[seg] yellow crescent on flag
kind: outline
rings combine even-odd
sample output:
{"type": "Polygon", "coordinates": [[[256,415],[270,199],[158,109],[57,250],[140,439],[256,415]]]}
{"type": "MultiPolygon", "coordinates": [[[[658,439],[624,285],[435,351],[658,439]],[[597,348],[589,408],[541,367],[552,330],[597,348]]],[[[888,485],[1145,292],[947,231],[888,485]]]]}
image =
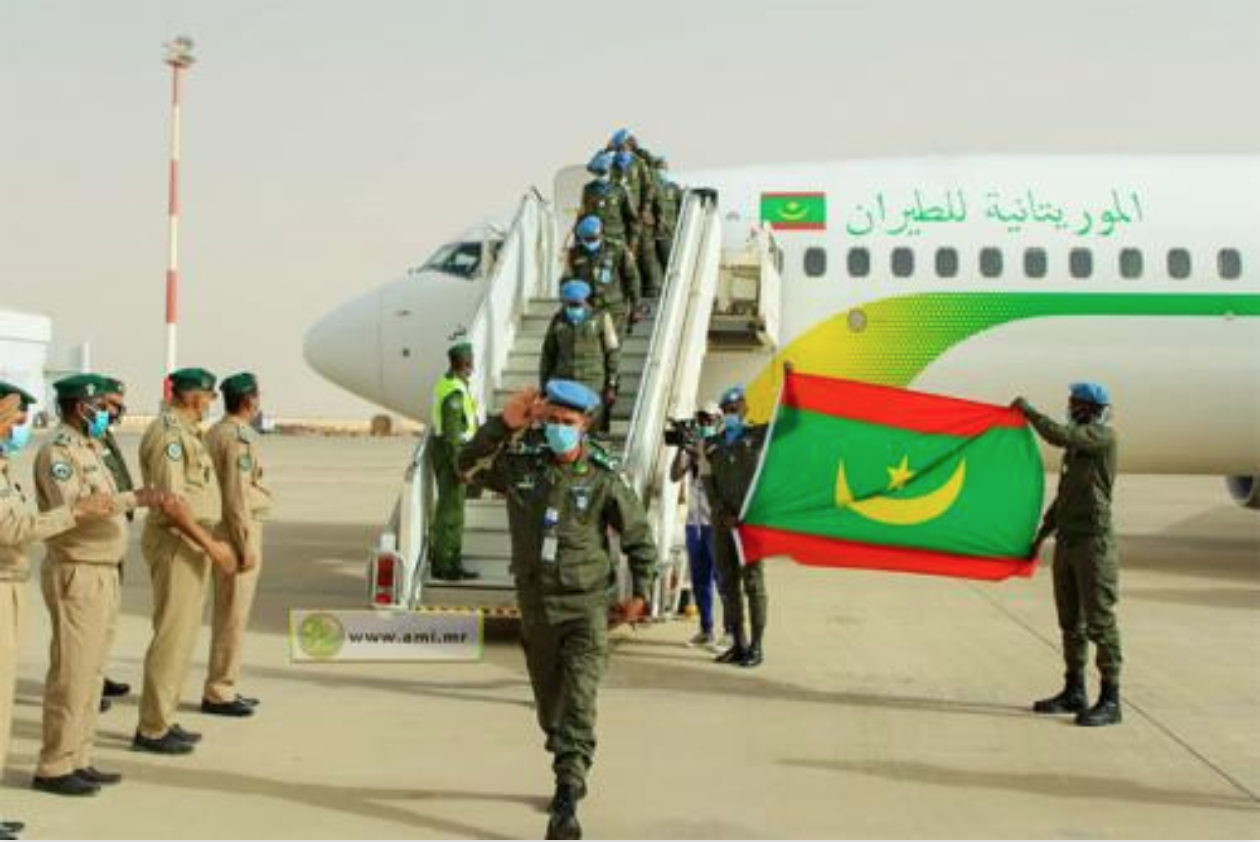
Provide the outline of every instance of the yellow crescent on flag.
{"type": "MultiPolygon", "coordinates": [[[[938,489],[915,498],[896,498],[880,495],[857,501],[848,484],[843,460],[839,463],[835,494],[836,508],[847,508],[867,519],[887,525],[906,526],[921,524],[939,517],[951,508],[957,500],[965,483],[967,460],[963,459],[948,480],[938,489]]],[[[895,478],[889,490],[900,486],[895,478]]],[[[890,469],[890,474],[895,474],[895,469],[890,469]]],[[[906,466],[903,459],[902,470],[906,466]]]]}

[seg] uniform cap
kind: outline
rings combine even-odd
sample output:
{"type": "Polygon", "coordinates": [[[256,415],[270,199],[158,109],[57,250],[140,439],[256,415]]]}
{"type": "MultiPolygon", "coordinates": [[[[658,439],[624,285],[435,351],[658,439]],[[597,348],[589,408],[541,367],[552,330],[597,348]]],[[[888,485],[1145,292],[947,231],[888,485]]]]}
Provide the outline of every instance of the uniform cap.
{"type": "Polygon", "coordinates": [[[1070,396],[1074,399],[1091,403],[1101,406],[1109,406],[1111,402],[1108,390],[1101,384],[1085,382],[1071,384],[1070,389],[1070,396]]]}
{"type": "Polygon", "coordinates": [[[450,346],[447,351],[448,360],[453,363],[459,361],[472,360],[474,355],[474,349],[472,344],[467,341],[458,341],[450,346]]]}
{"type": "Polygon", "coordinates": [[[106,379],[94,374],[84,373],[69,376],[53,383],[59,400],[78,400],[95,398],[107,392],[106,379]]]}
{"type": "Polygon", "coordinates": [[[740,386],[735,386],[726,390],[722,395],[720,402],[721,407],[736,403],[745,399],[745,394],[744,389],[740,386]]]}
{"type": "Polygon", "coordinates": [[[598,216],[592,215],[588,215],[580,220],[576,227],[576,233],[579,238],[586,239],[591,239],[601,237],[603,226],[602,221],[598,216]]]}
{"type": "Polygon", "coordinates": [[[119,379],[109,376],[101,375],[100,378],[104,385],[104,391],[109,394],[125,395],[125,384],[119,379]]]}
{"type": "Polygon", "coordinates": [[[589,284],[584,281],[575,279],[567,281],[563,283],[560,290],[561,298],[565,303],[582,303],[589,299],[591,292],[591,288],[589,284]]]}
{"type": "Polygon", "coordinates": [[[32,404],[36,402],[35,397],[19,387],[13,384],[4,381],[0,381],[0,398],[6,398],[12,395],[18,396],[19,402],[22,410],[24,411],[32,404]]]}
{"type": "Polygon", "coordinates": [[[711,400],[702,405],[700,412],[707,416],[716,418],[722,415],[721,406],[716,402],[711,400]]]}
{"type": "Polygon", "coordinates": [[[171,372],[168,376],[173,388],[177,391],[208,391],[213,392],[217,381],[215,375],[202,368],[185,368],[171,372]]]}
{"type": "Polygon", "coordinates": [[[257,393],[258,389],[258,381],[254,374],[247,372],[240,372],[225,378],[220,385],[220,390],[225,397],[230,398],[242,397],[257,393]]]}
{"type": "Polygon", "coordinates": [[[630,140],[632,136],[631,132],[626,128],[619,128],[611,135],[610,145],[614,147],[620,147],[630,140]]]}
{"type": "Polygon", "coordinates": [[[593,174],[600,175],[606,174],[611,170],[615,157],[614,153],[606,152],[598,152],[590,161],[587,166],[587,170],[593,174]]]}
{"type": "Polygon", "coordinates": [[[553,379],[547,383],[546,388],[547,399],[551,404],[567,407],[585,413],[589,413],[601,405],[601,399],[596,393],[584,385],[575,381],[559,379],[553,379]]]}

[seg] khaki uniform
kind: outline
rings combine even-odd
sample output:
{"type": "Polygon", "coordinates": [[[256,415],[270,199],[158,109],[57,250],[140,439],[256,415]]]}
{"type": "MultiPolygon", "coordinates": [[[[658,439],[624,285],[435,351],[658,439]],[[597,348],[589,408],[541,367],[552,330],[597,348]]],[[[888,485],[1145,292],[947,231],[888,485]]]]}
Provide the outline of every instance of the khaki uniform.
{"type": "Polygon", "coordinates": [[[586,320],[576,325],[569,321],[562,308],[553,318],[546,335],[540,360],[540,388],[544,389],[549,381],[557,378],[571,380],[581,383],[603,398],[606,390],[612,390],[614,397],[612,402],[605,402],[592,422],[593,428],[607,432],[610,426],[619,374],[620,344],[616,327],[610,314],[601,310],[588,311],[586,320]]]}
{"type": "Polygon", "coordinates": [[[35,461],[35,483],[40,510],[51,511],[73,505],[82,497],[99,493],[112,495],[115,501],[113,517],[86,519],[47,541],[48,553],[41,574],[42,593],[50,615],[52,634],[43,710],[43,742],[36,776],[59,777],[91,765],[90,759],[113,624],[119,607],[119,569],[126,552],[128,536],[126,513],[135,508],[135,494],[119,491],[105,460],[105,447],[64,423],[40,450],[35,461]]]}
{"type": "Polygon", "coordinates": [[[240,558],[251,557],[258,563],[251,570],[230,575],[213,566],[214,595],[209,666],[202,698],[212,702],[225,703],[236,700],[245,631],[251,611],[261,570],[264,521],[270,513],[271,494],[264,483],[258,433],[249,425],[231,417],[225,417],[213,426],[206,436],[206,443],[215,467],[221,491],[222,521],[215,531],[215,537],[232,545],[240,558]]]}
{"type": "Polygon", "coordinates": [[[30,565],[26,550],[31,543],[44,540],[74,527],[76,522],[71,507],[63,506],[37,514],[34,502],[10,476],[8,460],[0,455],[0,767],[4,764],[9,741],[21,630],[25,608],[26,583],[29,577],[30,565]]]}
{"type": "MultiPolygon", "coordinates": [[[[175,528],[165,513],[155,508],[146,516],[141,549],[151,576],[153,595],[153,637],[146,655],[139,728],[142,736],[158,740],[172,725],[202,619],[210,562],[204,551],[175,528]]],[[[167,409],[147,428],[140,445],[141,472],[146,486],[176,494],[186,500],[194,518],[209,532],[220,522],[221,506],[220,493],[212,460],[198,425],[173,409],[167,409]]]]}

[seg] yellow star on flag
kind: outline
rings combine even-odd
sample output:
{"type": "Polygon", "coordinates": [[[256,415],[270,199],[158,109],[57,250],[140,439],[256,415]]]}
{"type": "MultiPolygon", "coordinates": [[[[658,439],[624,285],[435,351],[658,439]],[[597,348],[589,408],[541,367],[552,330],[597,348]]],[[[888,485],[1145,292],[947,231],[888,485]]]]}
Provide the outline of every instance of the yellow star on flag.
{"type": "Polygon", "coordinates": [[[906,484],[916,473],[908,468],[908,456],[903,456],[899,466],[887,468],[890,479],[888,490],[893,491],[904,488],[906,484]]]}

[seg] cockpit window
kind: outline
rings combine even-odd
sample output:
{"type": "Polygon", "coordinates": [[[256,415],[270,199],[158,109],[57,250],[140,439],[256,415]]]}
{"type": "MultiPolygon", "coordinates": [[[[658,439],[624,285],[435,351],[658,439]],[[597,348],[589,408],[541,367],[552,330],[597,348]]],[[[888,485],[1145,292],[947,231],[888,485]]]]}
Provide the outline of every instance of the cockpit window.
{"type": "Polygon", "coordinates": [[[476,277],[481,264],[482,246],[480,242],[462,242],[445,244],[423,265],[422,269],[436,271],[470,279],[476,277]]]}

